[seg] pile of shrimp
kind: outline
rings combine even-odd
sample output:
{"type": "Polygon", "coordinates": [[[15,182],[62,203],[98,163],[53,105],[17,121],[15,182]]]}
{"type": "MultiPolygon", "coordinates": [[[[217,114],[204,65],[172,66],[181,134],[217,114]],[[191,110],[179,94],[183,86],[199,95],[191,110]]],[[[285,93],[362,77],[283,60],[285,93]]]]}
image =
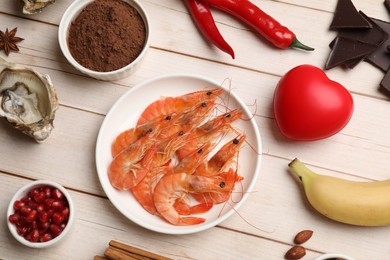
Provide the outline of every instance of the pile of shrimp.
{"type": "Polygon", "coordinates": [[[232,127],[232,123],[242,117],[242,112],[237,109],[231,110],[217,116],[212,114],[217,110],[217,99],[222,93],[223,89],[213,89],[194,92],[175,97],[164,97],[150,104],[141,115],[135,127],[124,131],[117,136],[112,145],[112,153],[113,159],[108,168],[108,175],[111,185],[118,190],[129,190],[142,207],[149,213],[157,216],[174,225],[193,225],[203,223],[206,219],[190,215],[208,212],[216,204],[224,203],[229,199],[236,183],[244,178],[238,174],[237,157],[241,146],[245,141],[247,135],[232,127]],[[216,149],[217,145],[228,132],[234,133],[234,138],[223,145],[220,149],[216,149]],[[191,205],[190,200],[196,201],[196,205],[191,205]]]}

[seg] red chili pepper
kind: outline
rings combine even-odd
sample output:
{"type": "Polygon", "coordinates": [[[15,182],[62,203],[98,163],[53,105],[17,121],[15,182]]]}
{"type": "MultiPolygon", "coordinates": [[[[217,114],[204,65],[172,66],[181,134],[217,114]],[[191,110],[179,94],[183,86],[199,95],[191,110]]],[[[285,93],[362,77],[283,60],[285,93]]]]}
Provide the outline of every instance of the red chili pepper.
{"type": "Polygon", "coordinates": [[[276,46],[283,49],[290,47],[291,48],[298,48],[310,51],[315,50],[310,47],[305,45],[298,41],[294,33],[267,14],[254,4],[247,0],[202,0],[208,4],[231,14],[237,17],[246,23],[251,26],[257,31],[264,37],[271,42],[276,46]]]}
{"type": "Polygon", "coordinates": [[[210,10],[207,4],[202,1],[198,0],[184,0],[194,20],[202,34],[208,39],[217,47],[223,51],[231,55],[234,60],[234,51],[230,46],[224,39],[216,26],[214,19],[210,10]]]}

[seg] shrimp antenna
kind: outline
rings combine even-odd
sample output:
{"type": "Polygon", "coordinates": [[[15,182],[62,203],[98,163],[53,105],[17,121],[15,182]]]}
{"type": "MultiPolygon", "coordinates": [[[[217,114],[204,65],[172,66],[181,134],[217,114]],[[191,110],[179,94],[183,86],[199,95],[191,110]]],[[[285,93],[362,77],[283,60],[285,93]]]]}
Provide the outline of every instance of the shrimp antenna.
{"type": "Polygon", "coordinates": [[[256,229],[257,230],[267,233],[274,233],[275,231],[275,229],[271,231],[267,231],[259,227],[258,227],[251,223],[242,216],[238,211],[238,210],[235,209],[233,205],[232,205],[228,202],[225,203],[228,204],[235,212],[240,218],[250,226],[256,229]]]}
{"type": "MultiPolygon", "coordinates": [[[[232,79],[230,78],[225,78],[222,82],[219,87],[224,90],[227,89],[226,91],[228,95],[227,96],[227,100],[226,100],[221,97],[217,97],[222,101],[220,102],[222,103],[218,104],[222,106],[223,103],[223,107],[228,108],[230,101],[230,94],[232,90],[232,79]],[[223,87],[223,84],[224,86],[227,81],[228,83],[228,87],[226,88],[223,87]]],[[[222,112],[224,112],[223,110],[222,112]]]]}
{"type": "Polygon", "coordinates": [[[249,143],[249,140],[245,140],[245,142],[255,154],[260,155],[262,154],[254,148],[252,144],[249,143]]]}

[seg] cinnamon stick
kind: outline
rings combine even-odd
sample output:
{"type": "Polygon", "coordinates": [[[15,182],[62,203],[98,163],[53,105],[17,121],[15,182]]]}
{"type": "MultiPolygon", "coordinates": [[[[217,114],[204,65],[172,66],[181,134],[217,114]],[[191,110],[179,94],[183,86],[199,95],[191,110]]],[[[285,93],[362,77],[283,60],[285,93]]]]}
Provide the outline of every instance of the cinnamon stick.
{"type": "Polygon", "coordinates": [[[104,257],[106,256],[101,256],[97,255],[94,257],[94,260],[109,260],[109,258],[104,257]]]}
{"type": "MultiPolygon", "coordinates": [[[[139,260],[142,258],[138,258],[139,256],[133,254],[117,248],[109,246],[105,251],[104,254],[107,257],[112,260],[139,260]]],[[[151,259],[149,258],[147,258],[147,260],[151,259]]]]}
{"type": "Polygon", "coordinates": [[[114,240],[111,240],[109,243],[110,246],[127,252],[138,255],[146,257],[151,259],[160,260],[172,260],[172,259],[153,253],[145,250],[128,245],[122,243],[114,240]]]}

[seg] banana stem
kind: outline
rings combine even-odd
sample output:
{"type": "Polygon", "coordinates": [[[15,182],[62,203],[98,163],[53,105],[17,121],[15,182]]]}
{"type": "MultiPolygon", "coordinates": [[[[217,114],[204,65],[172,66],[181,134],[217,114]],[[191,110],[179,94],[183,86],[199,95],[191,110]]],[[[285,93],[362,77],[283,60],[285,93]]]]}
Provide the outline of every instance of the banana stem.
{"type": "Polygon", "coordinates": [[[297,158],[295,158],[295,159],[288,164],[288,165],[293,172],[298,176],[302,182],[304,177],[309,177],[314,175],[316,174],[309,169],[297,158]]]}

